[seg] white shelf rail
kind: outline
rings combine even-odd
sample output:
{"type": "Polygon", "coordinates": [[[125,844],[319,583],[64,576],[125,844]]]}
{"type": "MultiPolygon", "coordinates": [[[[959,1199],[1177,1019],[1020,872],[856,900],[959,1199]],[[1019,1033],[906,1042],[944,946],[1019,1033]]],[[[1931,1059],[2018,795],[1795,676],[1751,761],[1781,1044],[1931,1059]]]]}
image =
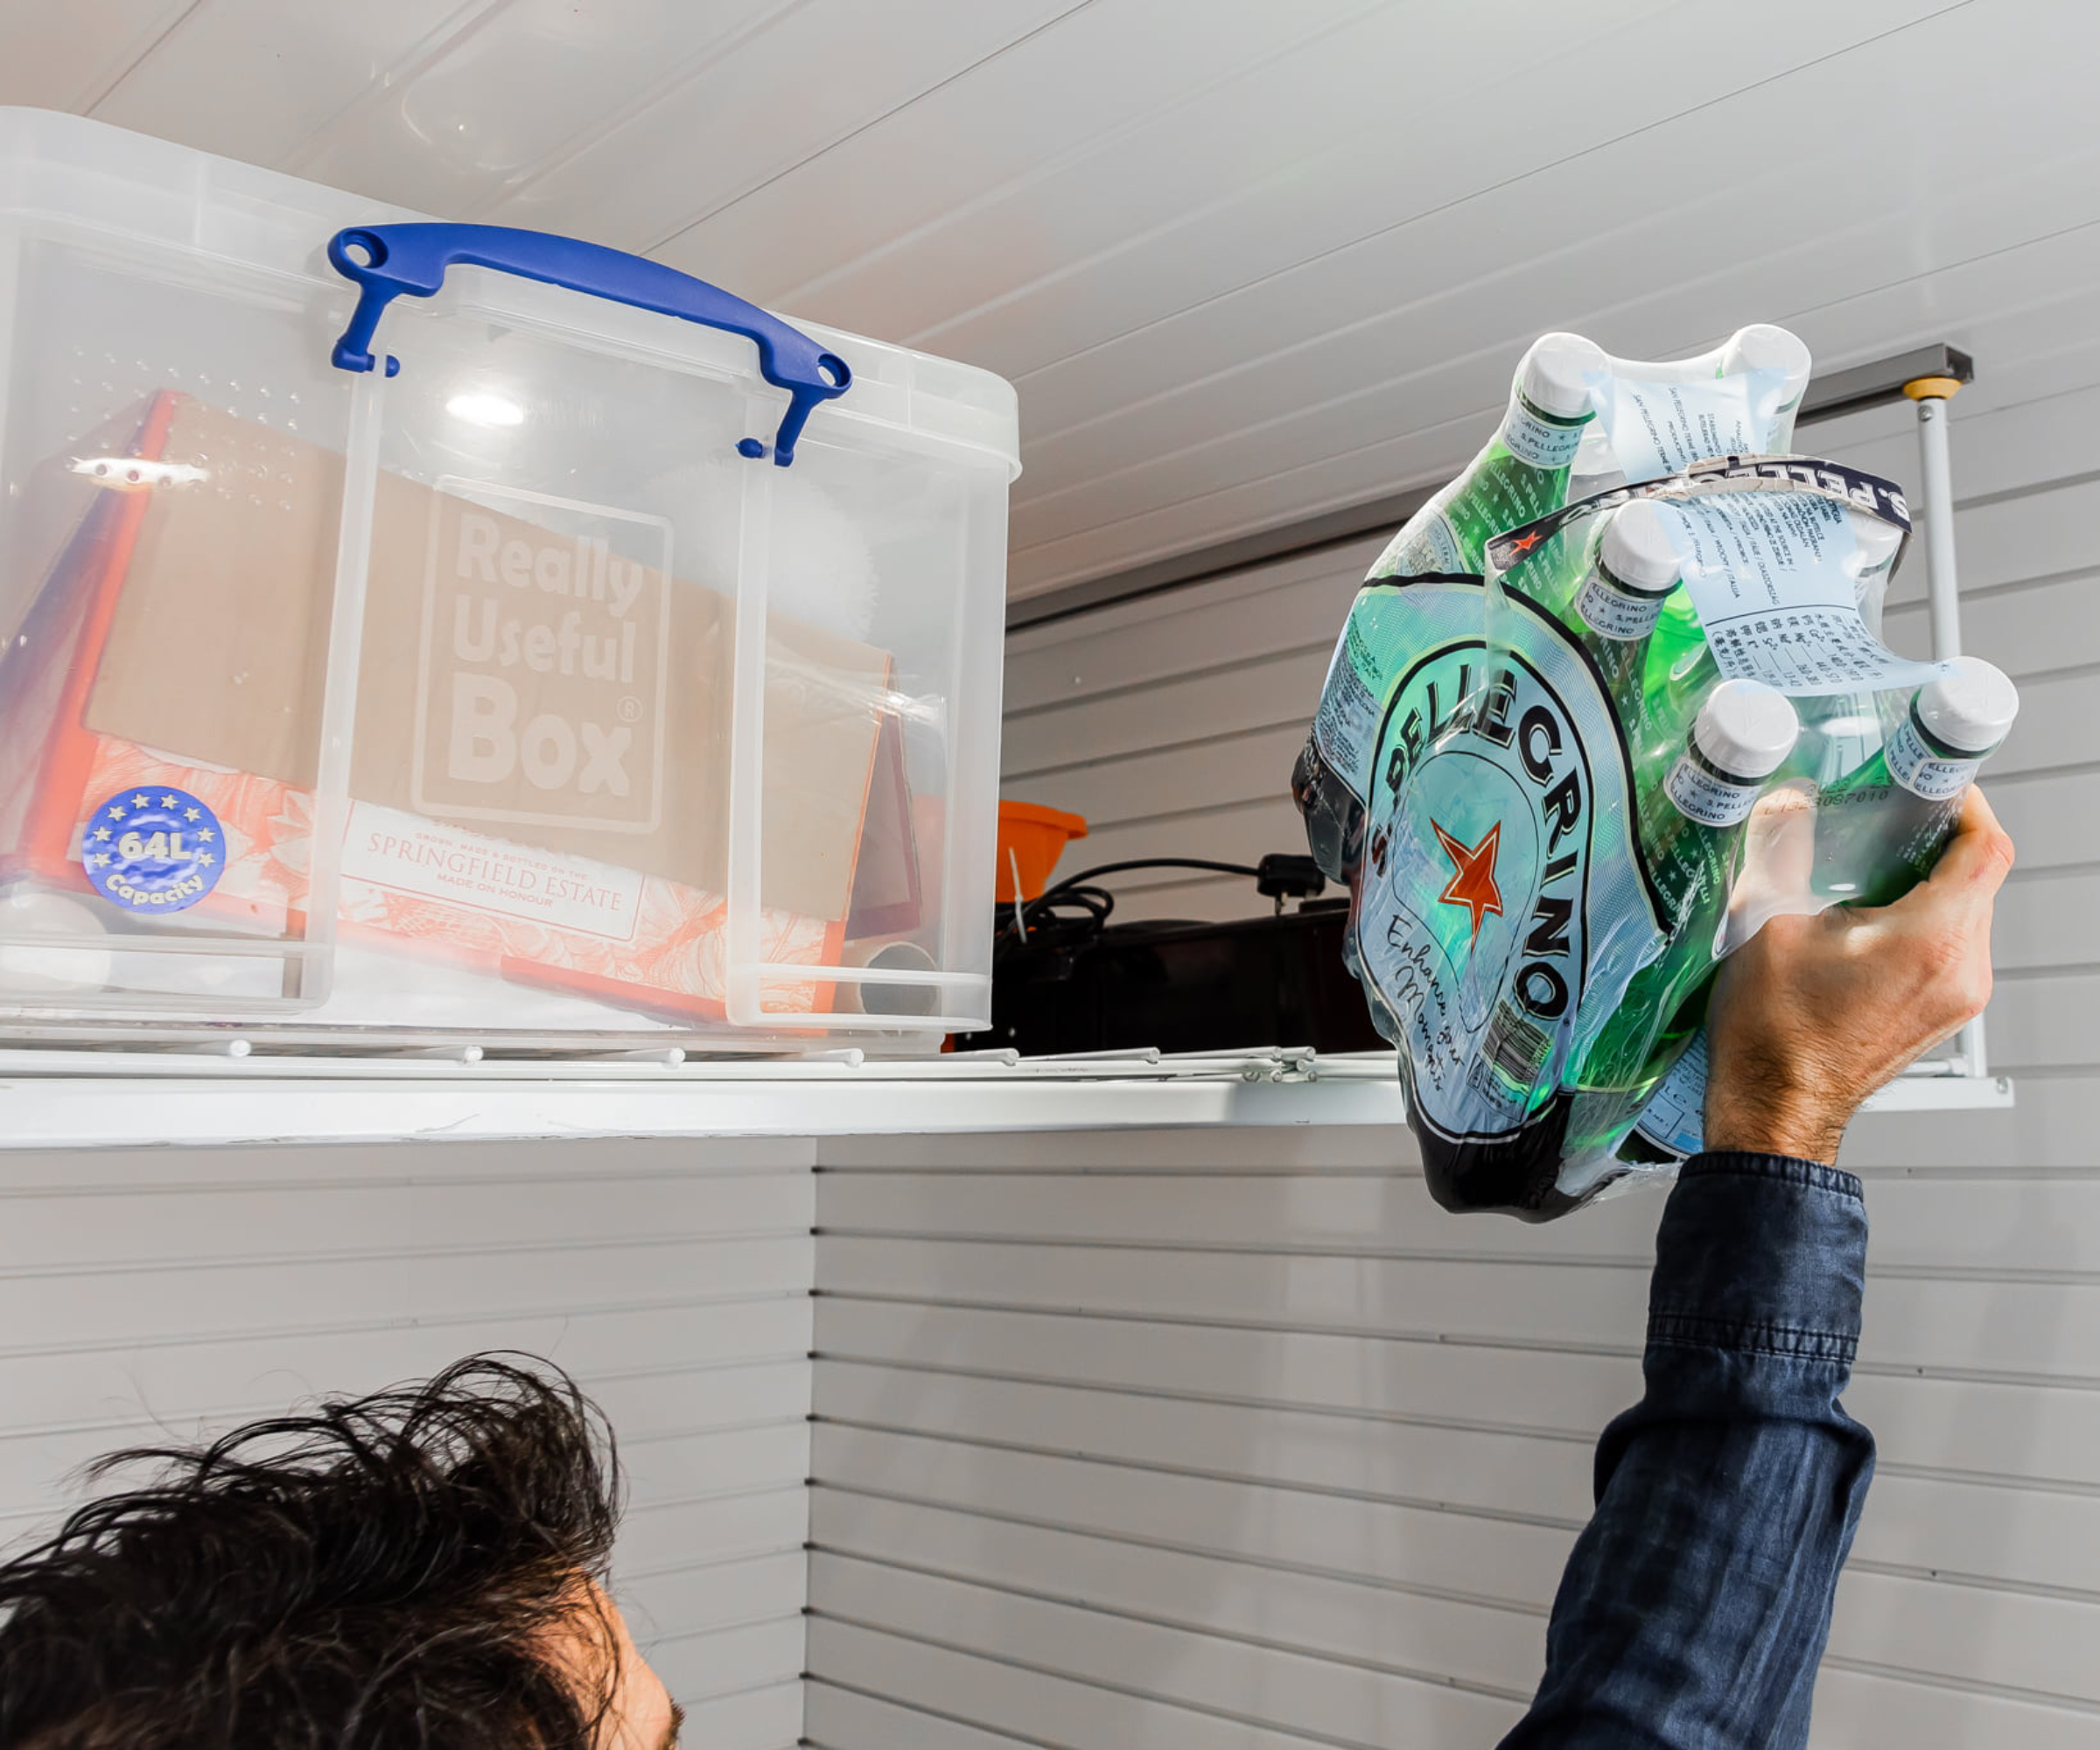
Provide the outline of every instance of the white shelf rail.
{"type": "MultiPolygon", "coordinates": [[[[23,1148],[633,1137],[974,1133],[1221,1125],[1377,1125],[1398,1130],[1405,1116],[1390,1054],[1259,1049],[1183,1056],[1145,1051],[1021,1060],[1006,1052],[897,1061],[840,1052],[818,1060],[640,1061],[628,1058],[414,1057],[37,1050],[0,1051],[0,1147],[23,1148]]],[[[1872,1102],[1869,1110],[1902,1111],[2012,1105],[2009,1082],[1927,1073],[1902,1077],[1872,1102]]]]}

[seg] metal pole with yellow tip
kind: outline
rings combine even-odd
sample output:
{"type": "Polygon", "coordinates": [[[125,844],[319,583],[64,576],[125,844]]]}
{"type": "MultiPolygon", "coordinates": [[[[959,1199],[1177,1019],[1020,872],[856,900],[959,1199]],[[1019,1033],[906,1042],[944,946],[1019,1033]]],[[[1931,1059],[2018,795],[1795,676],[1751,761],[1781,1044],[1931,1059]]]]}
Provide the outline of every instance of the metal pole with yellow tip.
{"type": "MultiPolygon", "coordinates": [[[[1962,654],[1947,404],[1963,385],[1954,377],[1935,375],[1918,378],[1904,384],[1904,392],[1917,407],[1922,457],[1931,649],[1932,657],[1942,660],[1962,654]]],[[[1959,1071],[1975,1078],[1988,1074],[1984,1022],[1980,1016],[1965,1026],[1959,1035],[1959,1071]]]]}
{"type": "Polygon", "coordinates": [[[1942,660],[1961,654],[1948,430],[1948,402],[1963,385],[1951,376],[1926,376],[1905,383],[1903,391],[1916,405],[1919,420],[1928,571],[1928,602],[1933,657],[1942,660]]]}

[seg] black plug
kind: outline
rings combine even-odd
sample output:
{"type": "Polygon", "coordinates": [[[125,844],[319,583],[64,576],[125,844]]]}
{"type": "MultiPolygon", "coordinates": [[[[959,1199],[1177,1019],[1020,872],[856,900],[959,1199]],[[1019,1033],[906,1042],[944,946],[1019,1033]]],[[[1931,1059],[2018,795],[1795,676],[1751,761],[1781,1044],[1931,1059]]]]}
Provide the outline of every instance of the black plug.
{"type": "Polygon", "coordinates": [[[1274,853],[1263,856],[1257,863],[1256,892],[1274,900],[1277,913],[1280,915],[1285,898],[1306,899],[1322,894],[1326,883],[1313,858],[1305,855],[1274,853]]]}

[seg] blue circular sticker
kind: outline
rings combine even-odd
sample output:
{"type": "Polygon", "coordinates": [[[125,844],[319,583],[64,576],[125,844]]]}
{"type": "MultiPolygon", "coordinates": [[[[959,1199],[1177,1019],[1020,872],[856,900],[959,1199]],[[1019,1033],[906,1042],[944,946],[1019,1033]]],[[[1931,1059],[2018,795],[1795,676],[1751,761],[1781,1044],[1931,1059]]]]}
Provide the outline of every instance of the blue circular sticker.
{"type": "Polygon", "coordinates": [[[88,819],[82,830],[82,863],[91,884],[110,903],[134,913],[172,913],[189,908],[214,890],[223,870],[225,844],[220,821],[208,805],[183,789],[154,787],[127,791],[108,798],[88,819]]]}

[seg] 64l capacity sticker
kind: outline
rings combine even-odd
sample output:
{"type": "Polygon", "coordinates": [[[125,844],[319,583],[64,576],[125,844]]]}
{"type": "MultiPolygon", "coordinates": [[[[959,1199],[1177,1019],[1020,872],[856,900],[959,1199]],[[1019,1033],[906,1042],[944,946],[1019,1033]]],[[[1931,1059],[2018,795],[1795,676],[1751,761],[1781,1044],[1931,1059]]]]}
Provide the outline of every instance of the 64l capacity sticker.
{"type": "Polygon", "coordinates": [[[122,792],[102,803],[82,825],[81,861],[88,880],[104,899],[129,913],[178,913],[197,904],[214,889],[224,870],[225,849],[222,826],[209,805],[186,790],[169,787],[151,787],[122,792]]]}

